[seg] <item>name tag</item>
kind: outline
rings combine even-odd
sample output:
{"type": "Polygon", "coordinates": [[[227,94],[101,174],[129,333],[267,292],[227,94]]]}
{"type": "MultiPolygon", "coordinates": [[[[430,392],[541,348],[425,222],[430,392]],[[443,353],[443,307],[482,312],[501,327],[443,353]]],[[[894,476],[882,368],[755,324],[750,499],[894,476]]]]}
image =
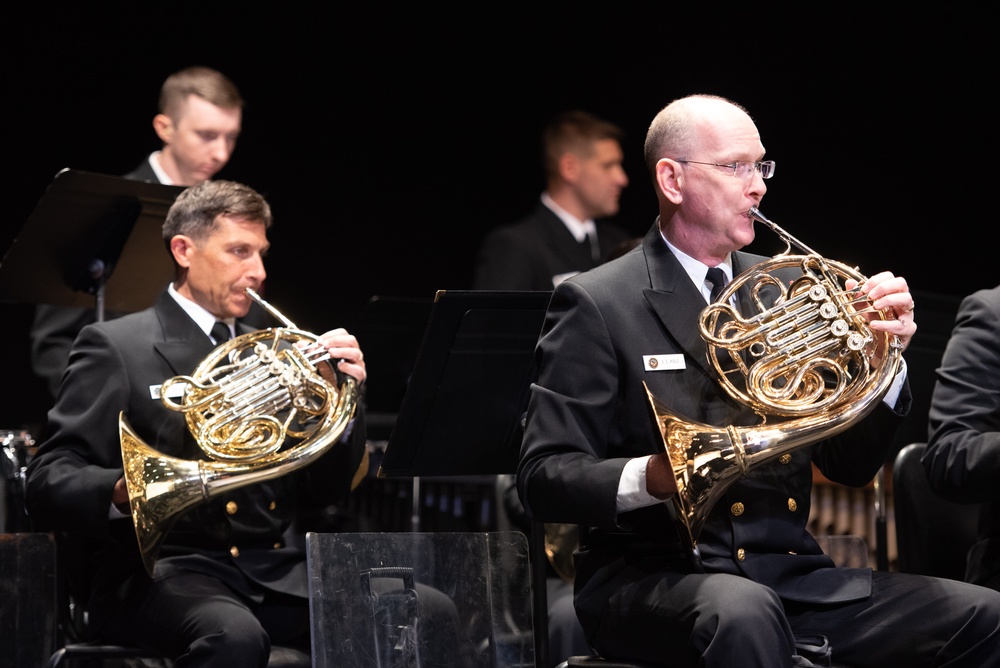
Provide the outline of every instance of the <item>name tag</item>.
{"type": "MultiPolygon", "coordinates": [[[[177,399],[182,397],[186,386],[184,383],[175,383],[171,388],[168,394],[167,393],[168,398],[177,399]]],[[[161,398],[161,389],[162,385],[152,385],[148,387],[151,399],[157,400],[161,398]]]]}
{"type": "Polygon", "coordinates": [[[683,354],[664,354],[660,355],[643,355],[644,371],[650,371],[682,370],[686,368],[683,354]]]}

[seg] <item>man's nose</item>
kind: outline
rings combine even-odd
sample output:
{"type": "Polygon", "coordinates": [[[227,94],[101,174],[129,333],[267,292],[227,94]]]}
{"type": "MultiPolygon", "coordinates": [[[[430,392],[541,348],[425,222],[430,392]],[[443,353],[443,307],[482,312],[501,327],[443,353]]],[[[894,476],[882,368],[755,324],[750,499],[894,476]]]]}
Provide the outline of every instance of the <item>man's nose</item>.
{"type": "Polygon", "coordinates": [[[629,181],[627,174],[623,168],[619,167],[618,171],[619,175],[618,181],[621,188],[628,187],[629,181]]]}
{"type": "Polygon", "coordinates": [[[749,183],[749,191],[759,193],[761,197],[766,193],[767,187],[766,183],[759,169],[753,170],[751,179],[749,183]]]}
{"type": "Polygon", "coordinates": [[[261,283],[266,279],[266,271],[264,265],[263,257],[259,254],[254,254],[253,258],[249,261],[250,265],[247,270],[247,274],[261,283]]]}
{"type": "Polygon", "coordinates": [[[228,162],[233,150],[233,143],[224,138],[219,138],[212,142],[211,151],[212,158],[223,164],[228,162]]]}

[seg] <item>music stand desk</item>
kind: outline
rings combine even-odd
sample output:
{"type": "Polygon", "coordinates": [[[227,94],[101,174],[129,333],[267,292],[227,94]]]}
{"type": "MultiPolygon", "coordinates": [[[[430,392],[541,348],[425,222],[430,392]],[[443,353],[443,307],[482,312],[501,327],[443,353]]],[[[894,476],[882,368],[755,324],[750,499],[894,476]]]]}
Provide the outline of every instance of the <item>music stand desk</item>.
{"type": "Polygon", "coordinates": [[[104,307],[121,312],[137,311],[150,306],[173,276],[173,265],[162,239],[162,224],[169,208],[183,188],[64,168],[57,174],[0,263],[0,301],[85,307],[97,306],[100,315],[104,307]]]}
{"type": "Polygon", "coordinates": [[[382,477],[495,475],[515,472],[520,448],[520,419],[525,410],[534,369],[533,355],[550,296],[550,292],[440,291],[436,294],[420,350],[378,474],[382,477]]]}

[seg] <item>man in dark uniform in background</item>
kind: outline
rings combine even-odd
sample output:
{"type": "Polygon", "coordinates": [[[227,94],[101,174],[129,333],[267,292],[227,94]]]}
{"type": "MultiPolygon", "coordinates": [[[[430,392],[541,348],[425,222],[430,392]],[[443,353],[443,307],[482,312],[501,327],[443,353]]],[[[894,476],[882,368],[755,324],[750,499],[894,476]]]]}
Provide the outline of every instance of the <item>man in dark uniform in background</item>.
{"type": "Polygon", "coordinates": [[[495,230],[488,235],[481,246],[476,266],[473,288],[479,290],[519,290],[548,291],[567,277],[594,267],[606,260],[615,248],[630,237],[624,229],[606,220],[618,213],[621,192],[629,183],[623,167],[622,129],[585,111],[569,111],[558,115],[547,124],[542,135],[542,157],[546,188],[534,210],[522,220],[495,230]]]}
{"type": "MultiPolygon", "coordinates": [[[[190,186],[210,179],[228,163],[241,130],[243,100],[236,86],[221,73],[211,68],[196,66],[184,69],[169,76],[162,84],[159,101],[159,113],[154,116],[152,123],[155,132],[162,142],[162,148],[152,153],[125,178],[169,185],[190,186]]],[[[30,332],[32,370],[44,380],[52,398],[56,394],[73,341],[83,326],[96,320],[95,309],[42,304],[37,307],[30,332]]],[[[250,319],[255,326],[264,326],[267,320],[255,304],[250,319]]],[[[105,319],[120,317],[121,313],[110,311],[104,314],[105,319]]]]}

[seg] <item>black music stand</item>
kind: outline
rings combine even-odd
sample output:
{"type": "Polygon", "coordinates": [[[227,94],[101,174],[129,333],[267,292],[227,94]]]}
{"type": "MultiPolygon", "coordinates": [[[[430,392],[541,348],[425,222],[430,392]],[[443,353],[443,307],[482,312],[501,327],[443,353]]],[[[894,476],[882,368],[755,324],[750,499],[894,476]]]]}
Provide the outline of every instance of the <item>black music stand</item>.
{"type": "Polygon", "coordinates": [[[493,475],[515,472],[520,448],[520,418],[526,409],[530,382],[534,371],[533,355],[551,293],[545,292],[463,291],[440,291],[436,294],[419,353],[379,471],[379,477],[493,475]]]}
{"type": "Polygon", "coordinates": [[[170,206],[183,188],[64,168],[54,178],[0,264],[0,301],[96,308],[97,320],[102,320],[105,308],[124,312],[141,310],[151,305],[173,275],[173,265],[163,245],[161,227],[170,206]]]}
{"type": "MultiPolygon", "coordinates": [[[[415,365],[377,476],[381,477],[498,475],[516,472],[520,448],[522,415],[526,411],[530,385],[535,373],[534,352],[551,292],[439,291],[436,295],[415,365]]],[[[531,549],[534,617],[535,623],[535,655],[539,666],[548,666],[547,607],[545,603],[546,558],[542,549],[531,549]]],[[[529,537],[533,546],[542,545],[539,535],[529,537]]]]}

